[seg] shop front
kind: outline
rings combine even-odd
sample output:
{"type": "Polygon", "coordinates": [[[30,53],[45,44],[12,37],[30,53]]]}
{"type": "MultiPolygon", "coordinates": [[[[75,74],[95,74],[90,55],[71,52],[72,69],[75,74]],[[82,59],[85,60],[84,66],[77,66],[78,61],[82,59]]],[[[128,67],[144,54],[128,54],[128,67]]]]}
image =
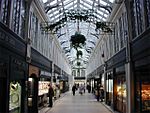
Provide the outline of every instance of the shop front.
{"type": "Polygon", "coordinates": [[[104,72],[104,65],[102,65],[98,67],[96,72],[97,72],[98,77],[99,75],[99,79],[98,83],[101,87],[102,88],[104,89],[104,75],[105,77],[104,72]]]}
{"type": "Polygon", "coordinates": [[[29,65],[29,71],[28,86],[28,113],[35,112],[37,112],[38,106],[37,107],[38,99],[38,87],[39,73],[40,71],[38,67],[31,65],[29,65]]]}
{"type": "Polygon", "coordinates": [[[132,55],[134,71],[134,96],[135,94],[134,103],[134,112],[139,113],[150,113],[150,42],[150,29],[148,29],[143,33],[132,42],[131,50],[132,48],[132,55]]]}
{"type": "Polygon", "coordinates": [[[61,76],[59,81],[60,87],[61,94],[62,93],[64,93],[69,90],[69,83],[67,82],[69,82],[68,78],[69,80],[67,73],[64,71],[62,71],[62,76],[61,76]]]}
{"type": "Polygon", "coordinates": [[[87,85],[88,83],[91,87],[91,92],[94,93],[94,78],[91,72],[87,77],[87,85]]]}
{"type": "Polygon", "coordinates": [[[135,109],[137,113],[150,113],[150,66],[143,66],[145,67],[136,68],[135,73],[136,78],[135,87],[135,92],[136,96],[135,101],[135,108],[137,109],[135,109]]]}
{"type": "Polygon", "coordinates": [[[27,64],[25,60],[26,56],[26,45],[24,41],[17,35],[14,33],[7,27],[0,23],[0,92],[1,90],[0,97],[0,113],[25,113],[27,109],[27,92],[26,88],[27,74],[28,68],[27,64]]]}
{"type": "Polygon", "coordinates": [[[50,83],[51,77],[52,66],[52,62],[41,54],[36,50],[32,48],[31,49],[31,63],[29,64],[29,68],[28,85],[28,113],[38,113],[38,109],[39,109],[44,106],[45,106],[47,102],[48,84],[50,83]]]}
{"type": "Polygon", "coordinates": [[[26,109],[27,103],[27,95],[26,91],[27,93],[26,87],[27,75],[26,77],[27,73],[27,66],[26,62],[22,62],[24,61],[18,59],[18,58],[15,57],[11,59],[12,63],[11,70],[10,69],[11,73],[10,80],[8,87],[9,85],[9,113],[17,113],[15,112],[20,113],[25,112],[27,108],[26,109]]]}
{"type": "Polygon", "coordinates": [[[120,112],[121,113],[126,113],[126,105],[127,101],[126,103],[127,98],[126,87],[126,81],[125,70],[125,66],[122,66],[115,68],[114,85],[114,99],[113,97],[114,101],[114,109],[120,112]]]}
{"type": "Polygon", "coordinates": [[[40,78],[38,84],[38,107],[41,108],[49,105],[46,104],[48,104],[49,96],[48,98],[49,88],[49,84],[51,84],[51,73],[43,70],[41,70],[40,73],[40,78]]]}
{"type": "Polygon", "coordinates": [[[126,99],[127,99],[126,96],[126,78],[125,69],[126,57],[126,53],[125,48],[124,48],[106,62],[106,66],[105,81],[104,79],[105,83],[106,97],[105,96],[106,100],[106,104],[110,106],[111,106],[111,108],[119,112],[120,113],[126,113],[126,102],[127,104],[126,99]]]}

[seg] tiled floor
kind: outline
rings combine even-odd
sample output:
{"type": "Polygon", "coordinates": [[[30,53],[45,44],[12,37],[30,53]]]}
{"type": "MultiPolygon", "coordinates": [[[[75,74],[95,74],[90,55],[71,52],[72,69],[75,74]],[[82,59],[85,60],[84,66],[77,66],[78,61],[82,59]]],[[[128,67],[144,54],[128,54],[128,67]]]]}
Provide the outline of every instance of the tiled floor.
{"type": "Polygon", "coordinates": [[[90,94],[86,93],[82,95],[78,94],[78,93],[77,91],[75,96],[72,96],[71,92],[68,92],[66,95],[54,103],[54,105],[51,109],[47,108],[45,108],[45,111],[40,113],[111,113],[104,105],[99,102],[98,103],[92,94],[90,94]]]}

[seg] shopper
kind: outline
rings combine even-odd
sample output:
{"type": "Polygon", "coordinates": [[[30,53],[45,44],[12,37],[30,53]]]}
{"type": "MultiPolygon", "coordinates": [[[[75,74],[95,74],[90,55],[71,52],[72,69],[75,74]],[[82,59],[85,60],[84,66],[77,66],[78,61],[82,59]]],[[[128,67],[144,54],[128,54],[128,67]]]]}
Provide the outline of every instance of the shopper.
{"type": "Polygon", "coordinates": [[[54,91],[51,84],[49,84],[49,93],[48,91],[49,99],[49,107],[52,107],[53,105],[53,101],[54,91]]]}
{"type": "Polygon", "coordinates": [[[84,86],[81,84],[79,88],[79,93],[82,95],[84,91],[84,86]]]}
{"type": "Polygon", "coordinates": [[[75,83],[72,88],[72,91],[74,97],[75,95],[76,87],[75,83]]]}
{"type": "Polygon", "coordinates": [[[89,94],[91,91],[91,87],[88,83],[87,88],[89,94]]]}
{"type": "Polygon", "coordinates": [[[85,82],[83,88],[84,86],[84,94],[85,92],[85,88],[86,90],[85,86],[85,82]]]}
{"type": "Polygon", "coordinates": [[[99,101],[100,97],[100,85],[97,85],[96,94],[97,101],[99,101]]]}
{"type": "Polygon", "coordinates": [[[103,102],[104,96],[104,90],[102,85],[100,88],[100,98],[101,102],[103,102]]]}

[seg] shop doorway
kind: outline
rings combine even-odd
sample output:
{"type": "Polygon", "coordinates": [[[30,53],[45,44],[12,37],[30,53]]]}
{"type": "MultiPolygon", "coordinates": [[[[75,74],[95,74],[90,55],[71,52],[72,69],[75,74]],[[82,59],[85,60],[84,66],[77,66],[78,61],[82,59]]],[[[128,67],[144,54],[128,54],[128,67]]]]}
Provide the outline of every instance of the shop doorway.
{"type": "Polygon", "coordinates": [[[0,113],[5,113],[7,110],[8,105],[7,107],[8,103],[7,104],[8,100],[8,94],[7,96],[8,92],[7,94],[8,90],[8,87],[7,82],[8,84],[7,75],[8,70],[7,72],[8,67],[7,69],[7,64],[2,61],[0,61],[0,113]]]}
{"type": "Polygon", "coordinates": [[[36,75],[35,74],[31,74],[31,75],[28,79],[28,113],[38,113],[38,79],[36,75]]]}
{"type": "Polygon", "coordinates": [[[116,78],[116,90],[118,90],[114,92],[116,92],[116,107],[117,111],[119,111],[121,113],[126,113],[126,82],[125,75],[117,75],[120,76],[116,78]]]}

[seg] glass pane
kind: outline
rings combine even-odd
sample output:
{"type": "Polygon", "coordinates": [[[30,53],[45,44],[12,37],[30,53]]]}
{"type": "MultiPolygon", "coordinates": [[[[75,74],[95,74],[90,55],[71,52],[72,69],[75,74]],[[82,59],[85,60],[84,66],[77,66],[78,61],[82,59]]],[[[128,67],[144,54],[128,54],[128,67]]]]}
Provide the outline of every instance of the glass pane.
{"type": "Polygon", "coordinates": [[[119,112],[126,113],[126,81],[124,76],[120,77],[118,77],[117,82],[117,109],[119,112]]]}
{"type": "Polygon", "coordinates": [[[9,107],[9,113],[21,113],[21,87],[20,83],[16,81],[12,81],[10,84],[10,92],[9,96],[10,94],[9,107]]]}
{"type": "Polygon", "coordinates": [[[150,112],[150,82],[143,82],[142,85],[142,92],[141,90],[142,98],[142,111],[149,112],[150,112]]]}
{"type": "Polygon", "coordinates": [[[146,0],[146,10],[147,18],[146,16],[147,20],[147,27],[149,27],[150,25],[150,1],[148,0],[146,0]]]}
{"type": "Polygon", "coordinates": [[[1,10],[1,15],[2,13],[1,18],[2,22],[6,24],[7,23],[8,9],[8,0],[6,0],[2,2],[1,0],[2,3],[1,6],[2,7],[1,10]]]}

